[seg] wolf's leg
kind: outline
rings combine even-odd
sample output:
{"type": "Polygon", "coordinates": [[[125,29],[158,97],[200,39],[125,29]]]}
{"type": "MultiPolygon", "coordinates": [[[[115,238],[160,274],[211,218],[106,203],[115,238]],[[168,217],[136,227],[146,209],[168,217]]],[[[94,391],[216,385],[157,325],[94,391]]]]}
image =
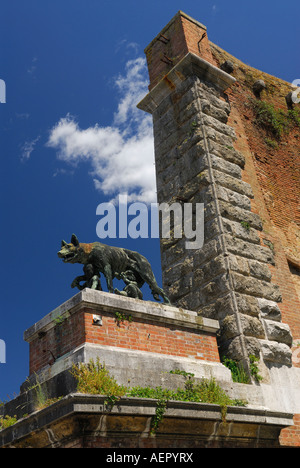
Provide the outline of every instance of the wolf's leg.
{"type": "Polygon", "coordinates": [[[157,283],[151,268],[149,264],[149,269],[145,271],[137,270],[143,281],[147,283],[149,286],[151,290],[151,292],[155,300],[159,301],[159,296],[161,296],[163,300],[164,303],[169,304],[170,304],[170,300],[169,299],[164,292],[162,288],[159,287],[157,283]]]}
{"type": "Polygon", "coordinates": [[[108,263],[104,268],[104,275],[106,279],[107,287],[109,292],[112,293],[114,292],[112,277],[112,272],[111,267],[108,263]]]}
{"type": "Polygon", "coordinates": [[[161,288],[157,286],[156,288],[153,288],[149,285],[150,286],[153,297],[157,300],[159,300],[159,296],[161,296],[163,300],[164,303],[169,304],[170,304],[170,300],[161,288]]]}

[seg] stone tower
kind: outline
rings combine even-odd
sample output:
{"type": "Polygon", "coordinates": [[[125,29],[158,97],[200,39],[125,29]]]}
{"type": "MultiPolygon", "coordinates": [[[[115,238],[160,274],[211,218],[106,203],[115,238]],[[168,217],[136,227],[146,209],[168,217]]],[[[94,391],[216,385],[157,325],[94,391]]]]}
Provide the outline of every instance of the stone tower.
{"type": "Polygon", "coordinates": [[[150,78],[149,94],[137,106],[153,116],[158,203],[192,203],[196,212],[196,203],[204,203],[204,244],[202,248],[186,250],[185,245],[186,238],[161,239],[161,250],[164,287],[170,296],[172,303],[184,308],[196,311],[202,316],[219,320],[221,326],[219,337],[220,354],[240,362],[249,371],[249,356],[260,358],[262,373],[264,365],[291,365],[291,350],[292,338],[289,326],[281,320],[281,314],[278,304],[282,301],[280,289],[272,280],[269,266],[274,264],[274,255],[270,247],[261,243],[262,219],[253,209],[253,191],[250,183],[246,182],[244,177],[245,157],[235,144],[238,139],[234,129],[228,122],[231,111],[231,103],[227,93],[237,80],[231,75],[233,70],[231,62],[225,61],[220,67],[212,53],[205,26],[180,11],[145,50],[150,78]]]}

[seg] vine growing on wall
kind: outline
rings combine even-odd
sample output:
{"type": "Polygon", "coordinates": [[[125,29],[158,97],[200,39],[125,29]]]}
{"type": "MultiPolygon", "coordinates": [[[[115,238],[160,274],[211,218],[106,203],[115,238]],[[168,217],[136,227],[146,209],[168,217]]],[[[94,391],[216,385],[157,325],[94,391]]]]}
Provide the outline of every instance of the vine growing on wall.
{"type": "MultiPolygon", "coordinates": [[[[266,132],[276,140],[280,140],[283,135],[289,133],[291,129],[296,126],[300,127],[300,113],[299,109],[292,109],[285,111],[282,109],[278,109],[271,103],[262,100],[250,98],[250,102],[255,114],[255,122],[257,126],[264,128],[266,132]]],[[[267,141],[269,146],[273,145],[274,148],[277,145],[269,138],[267,141]]]]}

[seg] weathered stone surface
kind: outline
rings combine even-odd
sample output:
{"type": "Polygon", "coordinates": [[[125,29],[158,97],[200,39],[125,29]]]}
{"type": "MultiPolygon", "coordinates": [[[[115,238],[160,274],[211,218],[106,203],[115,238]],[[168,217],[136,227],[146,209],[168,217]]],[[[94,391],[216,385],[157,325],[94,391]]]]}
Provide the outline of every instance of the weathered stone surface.
{"type": "MultiPolygon", "coordinates": [[[[231,204],[231,203],[222,200],[218,200],[218,204],[215,203],[215,200],[211,201],[204,205],[205,215],[205,219],[209,220],[217,216],[222,216],[223,218],[239,222],[244,222],[248,224],[257,229],[262,225],[256,214],[252,213],[252,212],[231,204]]],[[[203,175],[206,175],[204,170],[203,175]]]]}
{"type": "Polygon", "coordinates": [[[185,239],[178,239],[177,242],[173,243],[170,248],[168,243],[166,244],[166,248],[164,248],[164,244],[162,241],[161,246],[161,257],[162,261],[163,269],[167,268],[169,265],[177,262],[184,259],[186,251],[185,244],[185,239]]]}
{"type": "Polygon", "coordinates": [[[229,251],[238,255],[264,263],[274,264],[274,255],[272,251],[268,248],[263,246],[253,244],[237,238],[234,238],[226,234],[226,245],[229,251]]]}
{"type": "Polygon", "coordinates": [[[270,281],[271,279],[271,272],[268,266],[267,265],[255,260],[249,259],[248,258],[248,263],[249,267],[250,275],[259,279],[265,280],[266,281],[270,281]]]}
{"type": "Polygon", "coordinates": [[[276,302],[268,300],[264,298],[259,298],[257,299],[258,303],[258,307],[259,306],[262,317],[268,319],[277,321],[281,321],[281,313],[279,308],[276,302]]]}
{"type": "Polygon", "coordinates": [[[209,85],[198,79],[197,81],[198,87],[197,85],[198,93],[198,94],[201,99],[201,100],[206,99],[214,106],[225,111],[229,116],[230,112],[230,106],[227,102],[222,99],[220,99],[220,93],[219,91],[212,83],[209,85]]]}
{"type": "Polygon", "coordinates": [[[240,317],[242,329],[245,336],[250,336],[258,338],[265,338],[265,333],[262,324],[258,318],[248,315],[240,314],[240,317]]]}
{"type": "MultiPolygon", "coordinates": [[[[211,154],[214,154],[228,161],[238,165],[243,169],[245,165],[245,158],[242,154],[235,150],[233,146],[229,145],[225,146],[216,142],[209,140],[207,143],[208,149],[211,154]]],[[[203,142],[199,144],[203,144],[203,142]]]]}
{"type": "Polygon", "coordinates": [[[286,324],[271,320],[264,319],[264,324],[267,334],[268,339],[276,341],[287,344],[289,346],[291,346],[293,340],[289,326],[286,324]]]}
{"type": "Polygon", "coordinates": [[[219,221],[219,218],[216,217],[204,223],[204,236],[205,242],[207,242],[211,239],[214,238],[222,233],[222,226],[219,221]]]}
{"type": "Polygon", "coordinates": [[[258,244],[260,243],[260,239],[256,229],[254,229],[250,227],[245,228],[241,222],[239,221],[229,220],[231,219],[222,218],[222,223],[224,228],[224,232],[227,234],[231,234],[234,238],[239,238],[251,243],[258,244]]]}
{"type": "Polygon", "coordinates": [[[210,186],[210,175],[208,170],[205,170],[197,175],[198,183],[198,191],[193,194],[193,201],[199,203],[204,203],[204,207],[206,215],[206,221],[208,222],[213,218],[220,215],[225,216],[224,224],[228,227],[228,231],[232,234],[232,229],[227,221],[228,217],[230,222],[232,217],[234,217],[240,225],[240,237],[248,239],[253,238],[257,244],[257,235],[254,231],[243,233],[242,226],[239,221],[248,220],[244,222],[256,222],[257,218],[250,210],[249,202],[248,198],[238,193],[226,188],[217,185],[214,190],[212,186],[210,186]]]}
{"type": "Polygon", "coordinates": [[[230,293],[216,299],[213,303],[206,306],[202,306],[198,313],[202,315],[203,317],[214,318],[214,317],[218,320],[223,320],[226,316],[236,313],[234,308],[232,299],[232,295],[230,293]]]}
{"type": "Polygon", "coordinates": [[[218,120],[223,123],[227,123],[228,118],[228,114],[225,110],[215,106],[207,99],[201,99],[201,108],[203,113],[208,115],[218,120]]]}
{"type": "Polygon", "coordinates": [[[223,172],[224,173],[228,174],[232,177],[234,177],[238,179],[241,179],[242,175],[240,166],[234,163],[228,161],[210,152],[210,156],[211,164],[213,168],[223,172]]]}
{"type": "Polygon", "coordinates": [[[187,294],[191,291],[192,287],[193,280],[193,276],[191,273],[188,275],[181,275],[178,280],[173,282],[172,284],[168,284],[168,295],[169,293],[171,303],[177,300],[178,298],[187,294]]]}
{"type": "MultiPolygon", "coordinates": [[[[186,152],[182,155],[182,168],[181,179],[183,187],[189,186],[192,180],[204,171],[208,169],[208,161],[206,156],[199,155],[199,146],[196,144],[186,152]]],[[[198,178],[198,184],[201,185],[201,180],[198,178]]],[[[172,168],[174,172],[174,165],[172,168]]],[[[180,170],[180,167],[177,168],[180,170]]]]}
{"type": "Polygon", "coordinates": [[[292,352],[290,348],[287,344],[282,343],[278,343],[274,341],[261,340],[260,342],[263,359],[267,362],[272,363],[279,363],[287,365],[291,365],[292,352]]]}
{"type": "Polygon", "coordinates": [[[266,281],[270,281],[271,277],[271,273],[267,265],[265,264],[236,255],[229,255],[228,257],[231,270],[235,272],[239,273],[245,276],[249,276],[266,281]]]}
{"type": "Polygon", "coordinates": [[[247,276],[249,275],[249,267],[247,259],[234,255],[229,255],[228,258],[229,263],[230,267],[230,270],[233,271],[240,273],[247,276]]]}
{"type": "Polygon", "coordinates": [[[162,203],[165,201],[170,201],[170,199],[173,193],[177,193],[180,189],[182,185],[181,180],[179,175],[178,175],[176,176],[175,176],[170,180],[166,183],[162,184],[160,189],[157,191],[157,195],[158,203],[162,203]]]}
{"type": "MultiPolygon", "coordinates": [[[[245,355],[244,350],[242,344],[242,339],[240,335],[235,338],[222,342],[220,346],[220,350],[221,356],[226,356],[232,359],[239,361],[243,359],[245,355]]],[[[261,346],[260,345],[260,340],[254,337],[244,337],[244,341],[246,349],[247,355],[259,356],[261,346]]]]}
{"type": "Polygon", "coordinates": [[[156,174],[158,174],[164,171],[168,168],[172,167],[173,168],[177,161],[181,158],[181,154],[177,146],[176,146],[167,153],[164,158],[160,158],[155,162],[156,168],[156,174]]]}
{"type": "Polygon", "coordinates": [[[227,340],[229,340],[239,335],[239,332],[237,322],[236,315],[227,315],[222,322],[220,330],[221,330],[222,335],[222,339],[227,340]]]}
{"type": "Polygon", "coordinates": [[[249,226],[258,230],[262,230],[262,223],[260,217],[254,213],[224,201],[220,200],[219,203],[219,208],[221,216],[236,221],[242,222],[249,226]]]}
{"type": "Polygon", "coordinates": [[[225,187],[230,189],[247,196],[250,198],[253,198],[253,194],[251,186],[246,182],[230,175],[222,172],[214,168],[213,173],[213,174],[215,182],[225,187]]]}
{"type": "Polygon", "coordinates": [[[282,300],[279,288],[277,285],[260,280],[256,279],[258,278],[246,277],[237,273],[232,273],[233,277],[235,290],[238,292],[247,294],[272,300],[276,302],[280,302],[282,300]]]}
{"type": "Polygon", "coordinates": [[[237,303],[238,309],[241,313],[252,316],[259,317],[259,314],[260,310],[258,304],[258,299],[255,297],[247,295],[244,295],[236,293],[235,296],[237,303]]]}
{"type": "MultiPolygon", "coordinates": [[[[259,319],[258,318],[249,316],[250,315],[239,314],[239,318],[241,326],[241,330],[245,336],[260,338],[265,338],[265,335],[263,327],[259,319]]],[[[240,332],[238,327],[236,315],[230,315],[225,317],[221,325],[221,331],[223,339],[227,340],[239,335],[240,332]]]]}
{"type": "MultiPolygon", "coordinates": [[[[199,302],[198,295],[195,294],[193,290],[187,294],[181,297],[176,300],[176,306],[179,308],[191,310],[196,311],[200,310],[200,311],[201,313],[201,305],[200,307],[199,302]]],[[[200,314],[202,317],[202,315],[200,312],[200,314]]],[[[207,318],[209,318],[208,315],[207,318]]]]}
{"type": "Polygon", "coordinates": [[[251,203],[248,197],[245,196],[239,193],[224,187],[218,186],[216,186],[216,190],[217,196],[218,199],[239,207],[245,210],[251,211],[251,203]]]}
{"type": "Polygon", "coordinates": [[[202,248],[198,250],[194,253],[194,265],[195,269],[197,269],[203,265],[211,259],[217,256],[222,253],[222,248],[219,239],[213,239],[206,242],[205,242],[202,248]]]}
{"type": "Polygon", "coordinates": [[[220,255],[215,257],[197,269],[194,270],[193,286],[197,287],[215,277],[227,271],[224,255],[220,255]]]}
{"type": "Polygon", "coordinates": [[[206,285],[202,287],[200,291],[197,293],[199,301],[199,305],[205,305],[214,300],[219,296],[230,290],[230,285],[226,274],[222,274],[211,281],[206,285]]]}
{"type": "Polygon", "coordinates": [[[165,283],[168,287],[172,285],[179,278],[183,276],[188,275],[193,272],[193,257],[191,256],[182,259],[165,270],[164,275],[164,279],[165,283]]]}
{"type": "Polygon", "coordinates": [[[209,127],[223,134],[232,138],[233,140],[235,137],[235,132],[233,128],[221,122],[217,119],[211,116],[207,115],[203,115],[202,118],[202,122],[207,130],[208,126],[209,127]]]}

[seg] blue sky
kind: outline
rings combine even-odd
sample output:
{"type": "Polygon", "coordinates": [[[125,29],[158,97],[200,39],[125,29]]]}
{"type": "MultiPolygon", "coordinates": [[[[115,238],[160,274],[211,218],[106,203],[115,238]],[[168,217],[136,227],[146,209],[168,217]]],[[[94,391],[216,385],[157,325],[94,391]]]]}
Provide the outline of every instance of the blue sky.
{"type": "MultiPolygon", "coordinates": [[[[96,242],[97,207],[100,203],[114,199],[120,193],[128,193],[129,200],[154,201],[155,193],[151,118],[134,107],[147,91],[148,79],[143,50],[178,11],[182,10],[207,26],[209,39],[247,64],[290,82],[300,78],[299,59],[299,2],[226,1],[215,0],[197,1],[89,0],[2,0],[1,5],[0,60],[0,78],[6,82],[6,103],[0,103],[1,176],[0,195],[2,250],[0,324],[0,338],[6,342],[6,364],[0,364],[0,400],[12,398],[28,375],[29,347],[23,340],[23,332],[75,293],[70,287],[73,278],[81,273],[81,265],[64,265],[57,256],[62,237],[69,242],[72,232],[76,233],[81,242],[96,242]]],[[[159,245],[156,239],[113,239],[106,242],[142,252],[150,261],[157,278],[161,284],[159,245]]]]}

